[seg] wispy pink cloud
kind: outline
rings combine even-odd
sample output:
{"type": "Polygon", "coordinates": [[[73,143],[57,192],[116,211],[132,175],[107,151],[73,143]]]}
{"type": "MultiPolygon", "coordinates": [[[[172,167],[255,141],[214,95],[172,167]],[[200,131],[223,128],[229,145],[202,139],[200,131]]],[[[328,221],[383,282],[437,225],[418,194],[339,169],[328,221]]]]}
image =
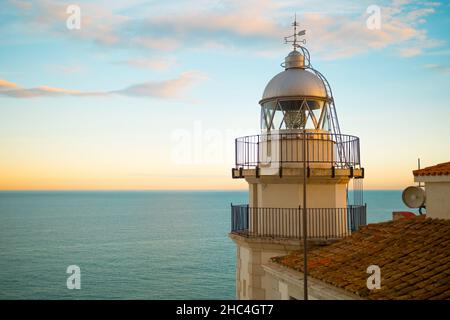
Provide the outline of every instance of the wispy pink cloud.
{"type": "Polygon", "coordinates": [[[107,93],[101,92],[85,92],[81,91],[47,86],[41,86],[33,88],[24,88],[14,83],[1,79],[0,80],[0,96],[5,96],[17,98],[24,98],[47,97],[70,96],[95,96],[104,95],[107,93]]]}
{"type": "Polygon", "coordinates": [[[130,96],[147,97],[170,98],[182,98],[182,94],[197,81],[204,80],[208,78],[202,73],[195,71],[183,72],[179,77],[160,82],[148,82],[130,86],[126,88],[120,90],[112,91],[114,93],[130,96]]]}
{"type": "Polygon", "coordinates": [[[349,18],[346,14],[338,16],[306,13],[301,16],[301,20],[307,28],[309,46],[320,56],[326,59],[332,59],[353,56],[375,50],[379,50],[391,47],[397,55],[404,57],[409,57],[420,54],[427,49],[436,47],[444,44],[445,42],[429,38],[425,30],[420,28],[420,20],[435,12],[433,8],[409,9],[404,7],[409,1],[394,1],[389,5],[381,6],[381,29],[371,30],[366,27],[367,14],[363,11],[358,15],[349,18]]]}
{"type": "Polygon", "coordinates": [[[66,21],[69,15],[66,12],[67,6],[73,3],[67,1],[39,0],[29,2],[18,0],[13,0],[9,2],[17,8],[24,11],[28,15],[26,21],[29,26],[31,24],[32,30],[42,30],[46,32],[52,32],[64,36],[73,37],[96,42],[105,45],[119,45],[123,40],[117,32],[117,30],[131,19],[124,15],[112,12],[113,5],[101,5],[91,2],[81,2],[78,4],[81,8],[81,29],[71,31],[66,28],[66,21]]]}
{"type": "MultiPolygon", "coordinates": [[[[35,0],[31,9],[16,0],[17,7],[24,11],[33,12],[31,21],[48,31],[57,32],[62,35],[92,41],[105,46],[141,48],[159,53],[187,48],[198,50],[210,50],[214,48],[235,51],[251,50],[254,54],[265,55],[272,53],[279,55],[280,41],[289,31],[289,23],[292,19],[293,12],[297,12],[301,25],[307,29],[308,46],[315,51],[317,56],[329,59],[347,57],[392,47],[394,53],[405,57],[421,54],[428,49],[444,45],[443,41],[430,38],[424,26],[427,17],[435,13],[439,2],[422,2],[413,5],[407,0],[395,0],[381,4],[382,27],[378,30],[369,30],[366,26],[367,12],[367,3],[339,2],[339,8],[349,8],[348,12],[321,11],[316,1],[301,0],[246,0],[213,1],[199,0],[200,4],[194,7],[187,2],[176,5],[170,4],[151,4],[148,8],[156,8],[143,13],[125,14],[126,10],[119,10],[114,6],[99,5],[91,2],[81,4],[82,10],[82,28],[73,33],[60,29],[67,17],[64,9],[67,4],[48,0],[35,0]]],[[[326,8],[335,8],[337,2],[330,0],[326,8]]],[[[136,61],[128,64],[136,66],[141,62],[136,61]]],[[[127,4],[122,4],[120,9],[125,9],[127,4]]]]}
{"type": "Polygon", "coordinates": [[[18,85],[12,82],[10,82],[6,80],[0,79],[0,90],[5,89],[18,88],[18,85]]]}
{"type": "Polygon", "coordinates": [[[200,72],[192,71],[181,73],[177,78],[160,81],[154,81],[136,84],[119,90],[101,91],[85,91],[46,86],[41,86],[33,88],[24,88],[16,84],[0,78],[0,96],[19,98],[54,97],[70,96],[75,97],[89,97],[113,95],[122,95],[136,97],[141,97],[167,99],[183,99],[186,90],[200,80],[205,80],[206,76],[200,72]]]}

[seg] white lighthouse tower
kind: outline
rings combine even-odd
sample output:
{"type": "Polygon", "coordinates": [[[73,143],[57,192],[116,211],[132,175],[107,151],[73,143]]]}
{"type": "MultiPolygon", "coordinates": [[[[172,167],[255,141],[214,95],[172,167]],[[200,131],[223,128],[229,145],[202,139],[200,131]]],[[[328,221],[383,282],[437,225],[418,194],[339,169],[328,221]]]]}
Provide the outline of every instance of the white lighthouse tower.
{"type": "Polygon", "coordinates": [[[359,138],[341,133],[331,88],[324,76],[312,67],[308,50],[300,44],[305,42],[298,37],[305,35],[305,31],[297,31],[298,22],[294,21],[294,35],[285,38],[287,43],[292,43],[294,50],[287,55],[282,66],[284,70],[271,79],[264,90],[261,101],[261,134],[237,138],[235,142],[235,166],[232,170],[232,178],[244,178],[249,184],[248,204],[231,206],[231,228],[230,237],[237,245],[236,268],[236,294],[238,299],[265,299],[264,265],[270,258],[302,247],[305,239],[309,245],[325,244],[348,235],[365,222],[366,207],[362,202],[361,184],[364,173],[360,160],[359,138]],[[349,182],[353,179],[353,197],[348,193],[349,182]],[[350,204],[350,198],[356,200],[350,204]]]}

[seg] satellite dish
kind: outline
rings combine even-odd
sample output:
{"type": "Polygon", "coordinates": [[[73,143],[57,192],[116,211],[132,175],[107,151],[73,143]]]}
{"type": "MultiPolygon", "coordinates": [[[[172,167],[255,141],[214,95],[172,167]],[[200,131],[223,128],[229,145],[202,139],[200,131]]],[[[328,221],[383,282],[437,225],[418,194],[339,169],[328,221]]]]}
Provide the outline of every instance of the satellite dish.
{"type": "Polygon", "coordinates": [[[420,208],[424,206],[426,198],[425,194],[425,190],[423,188],[416,186],[409,186],[403,191],[402,195],[402,199],[406,206],[410,208],[420,208]]]}

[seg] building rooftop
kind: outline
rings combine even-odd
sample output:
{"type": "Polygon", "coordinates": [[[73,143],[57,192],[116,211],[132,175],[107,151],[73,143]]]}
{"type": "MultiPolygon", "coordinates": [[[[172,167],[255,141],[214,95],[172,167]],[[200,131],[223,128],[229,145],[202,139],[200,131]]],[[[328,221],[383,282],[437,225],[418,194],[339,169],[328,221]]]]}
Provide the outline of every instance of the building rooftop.
{"type": "MultiPolygon", "coordinates": [[[[432,219],[419,216],[419,217],[366,225],[350,236],[328,246],[312,249],[308,255],[309,276],[351,292],[363,298],[374,299],[450,299],[450,220],[432,219]],[[368,265],[378,265],[381,270],[381,289],[369,290],[366,285],[367,279],[370,275],[366,272],[368,265]]],[[[303,252],[295,251],[286,256],[274,257],[272,261],[301,272],[303,271],[303,252]]]]}
{"type": "Polygon", "coordinates": [[[442,163],[432,166],[427,167],[422,169],[414,170],[413,173],[414,176],[426,176],[445,175],[449,175],[450,173],[450,162],[445,162],[447,163],[442,163]]]}

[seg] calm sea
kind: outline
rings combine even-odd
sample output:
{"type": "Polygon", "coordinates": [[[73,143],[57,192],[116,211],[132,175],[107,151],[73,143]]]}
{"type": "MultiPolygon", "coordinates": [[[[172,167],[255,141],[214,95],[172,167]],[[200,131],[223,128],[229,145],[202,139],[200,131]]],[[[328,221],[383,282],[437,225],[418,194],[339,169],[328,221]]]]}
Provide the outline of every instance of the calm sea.
{"type": "MultiPolygon", "coordinates": [[[[230,224],[230,203],[247,203],[247,192],[227,192],[205,191],[189,192],[148,191],[142,192],[0,192],[0,299],[235,299],[235,246],[227,236],[230,224]],[[66,286],[66,268],[70,265],[78,265],[81,270],[81,290],[68,290],[66,286]]],[[[401,191],[366,191],[364,195],[368,206],[368,221],[375,222],[390,219],[392,210],[406,210],[401,201],[401,191]]]]}

